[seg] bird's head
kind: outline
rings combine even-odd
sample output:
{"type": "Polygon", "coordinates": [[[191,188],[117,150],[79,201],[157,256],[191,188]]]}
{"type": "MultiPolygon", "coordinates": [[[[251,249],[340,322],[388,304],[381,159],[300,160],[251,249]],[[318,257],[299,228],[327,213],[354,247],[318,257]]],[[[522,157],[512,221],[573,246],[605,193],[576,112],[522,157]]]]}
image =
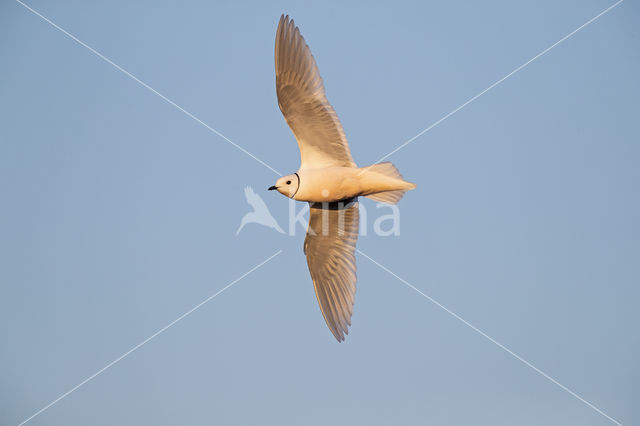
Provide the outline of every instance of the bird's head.
{"type": "Polygon", "coordinates": [[[284,176],[278,179],[275,185],[268,188],[270,190],[276,190],[282,194],[292,199],[297,192],[300,184],[299,174],[295,173],[290,175],[284,176]]]}

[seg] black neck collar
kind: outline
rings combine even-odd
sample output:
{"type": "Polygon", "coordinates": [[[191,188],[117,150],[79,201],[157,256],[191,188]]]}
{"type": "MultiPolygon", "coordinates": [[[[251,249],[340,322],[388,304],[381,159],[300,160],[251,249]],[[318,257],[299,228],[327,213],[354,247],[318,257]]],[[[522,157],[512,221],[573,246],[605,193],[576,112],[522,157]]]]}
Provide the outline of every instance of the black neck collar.
{"type": "Polygon", "coordinates": [[[297,172],[294,173],[297,178],[298,182],[298,185],[295,192],[294,193],[291,197],[292,200],[293,198],[297,193],[299,189],[300,185],[300,178],[297,172]]]}

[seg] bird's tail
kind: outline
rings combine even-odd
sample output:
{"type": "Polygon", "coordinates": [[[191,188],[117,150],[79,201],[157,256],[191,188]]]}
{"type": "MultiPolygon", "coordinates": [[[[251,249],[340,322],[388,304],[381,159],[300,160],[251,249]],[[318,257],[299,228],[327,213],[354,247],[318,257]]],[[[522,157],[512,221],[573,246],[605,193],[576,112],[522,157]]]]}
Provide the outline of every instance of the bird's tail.
{"type": "Polygon", "coordinates": [[[390,162],[384,162],[362,168],[362,173],[377,173],[383,175],[392,180],[393,184],[392,189],[379,192],[372,194],[366,195],[366,197],[375,201],[391,204],[396,204],[403,196],[405,192],[416,188],[415,184],[404,180],[403,177],[396,167],[390,162]]]}

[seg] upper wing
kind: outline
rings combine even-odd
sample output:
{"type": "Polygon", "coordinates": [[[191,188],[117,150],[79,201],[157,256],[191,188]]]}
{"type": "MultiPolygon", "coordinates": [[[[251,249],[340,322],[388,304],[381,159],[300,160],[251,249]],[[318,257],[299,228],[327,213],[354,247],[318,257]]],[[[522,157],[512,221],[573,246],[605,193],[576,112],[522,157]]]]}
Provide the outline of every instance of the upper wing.
{"type": "Polygon", "coordinates": [[[356,266],[354,254],[358,235],[359,217],[358,202],[347,203],[339,203],[311,204],[309,226],[304,244],[304,249],[318,302],[326,323],[337,340],[342,341],[348,332],[352,315],[356,289],[356,266]]]}
{"type": "Polygon", "coordinates": [[[345,134],[336,113],[326,97],[322,79],[312,54],[294,21],[283,15],[280,19],[276,35],[275,52],[276,86],[279,107],[298,142],[301,155],[301,168],[319,168],[340,166],[347,167],[357,167],[352,159],[345,134]]]}

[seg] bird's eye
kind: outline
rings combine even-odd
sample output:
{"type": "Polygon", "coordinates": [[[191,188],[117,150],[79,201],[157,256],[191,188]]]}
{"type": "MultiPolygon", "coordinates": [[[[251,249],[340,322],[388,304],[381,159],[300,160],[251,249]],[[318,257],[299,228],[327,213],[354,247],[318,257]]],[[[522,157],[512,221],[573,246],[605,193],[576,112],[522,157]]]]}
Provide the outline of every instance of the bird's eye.
{"type": "Polygon", "coordinates": [[[289,180],[287,181],[286,182],[287,185],[291,184],[291,181],[289,180]]]}

